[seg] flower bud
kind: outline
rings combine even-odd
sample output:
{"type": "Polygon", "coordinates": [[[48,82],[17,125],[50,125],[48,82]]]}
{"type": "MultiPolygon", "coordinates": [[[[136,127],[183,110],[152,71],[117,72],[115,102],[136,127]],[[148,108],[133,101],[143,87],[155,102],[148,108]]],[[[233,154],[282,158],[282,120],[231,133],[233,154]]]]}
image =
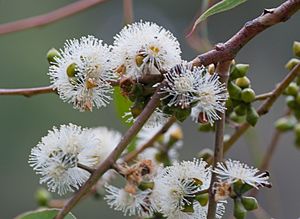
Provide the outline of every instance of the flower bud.
{"type": "Polygon", "coordinates": [[[143,182],[145,181],[141,182],[138,186],[139,189],[143,191],[147,190],[148,189],[153,189],[154,187],[154,182],[143,182]]]}
{"type": "Polygon", "coordinates": [[[201,158],[205,161],[207,161],[212,158],[214,153],[213,152],[212,150],[208,148],[205,148],[203,149],[199,152],[197,157],[201,159],[201,158]]]}
{"type": "Polygon", "coordinates": [[[51,198],[51,194],[45,189],[43,188],[39,188],[36,192],[35,197],[37,202],[39,206],[47,206],[48,203],[51,198]]]}
{"type": "Polygon", "coordinates": [[[76,63],[73,63],[71,64],[67,67],[66,72],[69,78],[70,76],[71,78],[76,76],[76,73],[78,73],[77,68],[77,67],[76,63]]]}
{"type": "Polygon", "coordinates": [[[299,89],[298,85],[294,82],[291,82],[287,88],[285,89],[285,93],[288,95],[294,96],[298,96],[297,95],[299,89]]]}
{"type": "Polygon", "coordinates": [[[191,109],[189,108],[185,109],[177,108],[174,111],[174,115],[178,121],[182,122],[190,115],[191,111],[191,109]]]}
{"type": "Polygon", "coordinates": [[[248,88],[250,85],[250,81],[248,77],[245,76],[237,79],[236,79],[235,83],[241,88],[248,88]]]}
{"type": "Polygon", "coordinates": [[[247,110],[246,120],[251,126],[255,126],[259,118],[259,116],[254,107],[250,106],[252,107],[248,107],[247,110]]]}
{"type": "Polygon", "coordinates": [[[195,196],[195,200],[197,200],[202,207],[206,206],[208,202],[209,198],[209,197],[208,193],[206,193],[204,194],[197,195],[195,196]]]}
{"type": "Polygon", "coordinates": [[[184,205],[182,210],[180,211],[184,212],[189,213],[194,213],[193,202],[189,202],[191,203],[189,204],[184,205]]]}
{"type": "Polygon", "coordinates": [[[54,49],[56,48],[52,48],[47,52],[46,56],[49,63],[50,64],[55,64],[56,62],[55,57],[60,57],[60,55],[58,51],[59,50],[54,49]]]}
{"type": "Polygon", "coordinates": [[[230,74],[230,80],[234,80],[238,78],[243,77],[245,76],[249,69],[249,64],[236,64],[232,69],[231,73],[230,74]]]}
{"type": "Polygon", "coordinates": [[[242,196],[241,201],[244,207],[247,211],[251,211],[256,209],[258,208],[258,204],[257,200],[253,197],[245,197],[247,196],[243,197],[242,196]]]}
{"type": "Polygon", "coordinates": [[[245,120],[244,116],[240,116],[235,113],[237,112],[232,112],[230,115],[230,119],[235,122],[237,123],[241,123],[244,122],[244,118],[245,120]]]}
{"type": "Polygon", "coordinates": [[[227,87],[230,98],[234,99],[235,100],[240,100],[241,98],[241,92],[242,92],[241,88],[237,86],[237,85],[232,82],[228,82],[228,87],[227,87]]]}
{"type": "Polygon", "coordinates": [[[242,103],[242,104],[239,105],[234,108],[234,112],[239,116],[244,116],[246,114],[247,110],[247,105],[242,103]]]}
{"type": "Polygon", "coordinates": [[[237,197],[234,201],[234,215],[236,219],[244,219],[246,217],[247,211],[243,205],[240,199],[238,198],[237,197]]]}
{"type": "Polygon", "coordinates": [[[286,98],[286,102],[287,106],[291,109],[297,109],[297,104],[294,96],[287,96],[286,98]]]}
{"type": "Polygon", "coordinates": [[[294,128],[296,122],[295,118],[289,117],[281,117],[283,118],[279,118],[275,123],[275,128],[279,131],[283,132],[291,130],[294,128]]]}
{"type": "Polygon", "coordinates": [[[244,102],[249,103],[253,102],[255,99],[255,95],[256,97],[254,90],[250,88],[247,88],[243,90],[242,89],[241,98],[244,102]]]}
{"type": "Polygon", "coordinates": [[[285,68],[289,70],[292,70],[296,65],[300,63],[300,60],[295,58],[290,59],[287,63],[286,62],[285,68]]]}
{"type": "Polygon", "coordinates": [[[294,55],[300,57],[300,42],[296,41],[294,41],[293,46],[293,51],[294,55]]]}
{"type": "Polygon", "coordinates": [[[300,123],[298,123],[294,126],[294,130],[295,134],[299,139],[300,137],[300,123]]]}

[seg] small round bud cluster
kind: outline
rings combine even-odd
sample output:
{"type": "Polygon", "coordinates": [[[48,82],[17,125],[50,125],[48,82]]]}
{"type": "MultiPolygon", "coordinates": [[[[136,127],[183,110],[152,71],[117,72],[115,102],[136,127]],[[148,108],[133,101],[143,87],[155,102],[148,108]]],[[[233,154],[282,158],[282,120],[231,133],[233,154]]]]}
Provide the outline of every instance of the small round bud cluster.
{"type": "Polygon", "coordinates": [[[259,116],[254,107],[250,104],[255,100],[256,96],[254,91],[251,87],[251,83],[249,78],[246,75],[249,70],[249,64],[234,64],[231,69],[227,90],[228,88],[229,97],[226,102],[225,106],[227,107],[227,113],[232,121],[236,123],[241,123],[247,121],[250,125],[255,126],[258,120],[259,116]]]}

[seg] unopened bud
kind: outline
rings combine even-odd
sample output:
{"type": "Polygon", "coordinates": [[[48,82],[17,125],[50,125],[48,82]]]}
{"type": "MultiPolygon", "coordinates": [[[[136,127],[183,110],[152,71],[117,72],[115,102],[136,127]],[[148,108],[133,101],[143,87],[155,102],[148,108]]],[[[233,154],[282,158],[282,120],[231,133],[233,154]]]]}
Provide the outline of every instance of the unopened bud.
{"type": "Polygon", "coordinates": [[[295,58],[290,59],[287,63],[286,62],[285,68],[289,70],[292,70],[296,65],[300,63],[300,60],[295,58]]]}
{"type": "Polygon", "coordinates": [[[243,205],[240,199],[238,198],[237,197],[234,201],[234,215],[236,219],[244,219],[246,217],[247,211],[243,205]]]}
{"type": "Polygon", "coordinates": [[[299,89],[298,85],[294,82],[291,82],[287,88],[286,87],[285,94],[293,96],[297,96],[298,91],[299,89]]]}
{"type": "Polygon", "coordinates": [[[240,100],[241,98],[241,92],[242,92],[241,88],[236,85],[236,84],[232,82],[228,82],[228,87],[227,87],[230,98],[234,99],[235,100],[240,100]]]}
{"type": "Polygon", "coordinates": [[[250,81],[248,77],[245,76],[237,79],[236,79],[235,83],[241,88],[248,88],[250,85],[250,81]]]}
{"type": "Polygon", "coordinates": [[[248,71],[250,66],[248,65],[250,64],[236,64],[235,67],[234,65],[230,74],[230,80],[234,80],[238,78],[243,77],[247,74],[248,71]]]}
{"type": "Polygon", "coordinates": [[[241,94],[241,98],[244,102],[249,103],[253,102],[255,99],[256,95],[253,89],[249,88],[245,88],[247,89],[243,89],[241,94]]]}
{"type": "Polygon", "coordinates": [[[285,132],[293,129],[296,123],[296,122],[295,118],[291,117],[283,117],[279,119],[275,122],[275,127],[278,131],[285,132]]]}
{"type": "Polygon", "coordinates": [[[300,57],[300,42],[296,41],[294,41],[293,46],[293,52],[296,56],[300,57]]]}
{"type": "Polygon", "coordinates": [[[289,108],[293,109],[297,109],[297,104],[294,96],[287,96],[286,99],[286,103],[289,108]]]}
{"type": "Polygon", "coordinates": [[[246,120],[251,126],[255,126],[259,118],[259,116],[257,112],[254,107],[250,106],[252,107],[248,107],[247,110],[246,120]]]}
{"type": "Polygon", "coordinates": [[[247,105],[245,104],[241,104],[239,105],[234,108],[234,112],[239,116],[244,116],[246,114],[247,110],[247,105]]]}
{"type": "Polygon", "coordinates": [[[256,209],[258,208],[258,204],[257,200],[253,197],[245,197],[247,196],[243,197],[242,196],[241,201],[244,207],[247,211],[251,211],[256,209]]]}
{"type": "Polygon", "coordinates": [[[207,161],[212,158],[214,153],[211,149],[207,148],[205,148],[203,149],[199,152],[197,157],[201,159],[201,158],[205,161],[207,161]]]}
{"type": "Polygon", "coordinates": [[[244,118],[245,120],[244,116],[240,116],[235,113],[237,112],[232,112],[230,115],[230,119],[235,122],[237,123],[241,123],[244,122],[244,118]]]}
{"type": "Polygon", "coordinates": [[[208,193],[203,194],[197,195],[196,194],[195,198],[199,203],[202,207],[206,206],[208,202],[209,198],[209,197],[208,193]]]}
{"type": "Polygon", "coordinates": [[[50,64],[55,64],[56,62],[55,57],[58,57],[56,58],[60,57],[60,53],[54,48],[52,48],[48,51],[46,56],[49,63],[50,64]]]}
{"type": "Polygon", "coordinates": [[[71,78],[76,76],[77,72],[78,74],[77,67],[76,63],[73,63],[71,64],[67,67],[66,72],[69,78],[70,76],[71,78]]]}
{"type": "Polygon", "coordinates": [[[47,206],[48,203],[51,198],[51,194],[45,189],[43,188],[39,188],[36,192],[35,197],[37,202],[39,206],[47,206]]]}

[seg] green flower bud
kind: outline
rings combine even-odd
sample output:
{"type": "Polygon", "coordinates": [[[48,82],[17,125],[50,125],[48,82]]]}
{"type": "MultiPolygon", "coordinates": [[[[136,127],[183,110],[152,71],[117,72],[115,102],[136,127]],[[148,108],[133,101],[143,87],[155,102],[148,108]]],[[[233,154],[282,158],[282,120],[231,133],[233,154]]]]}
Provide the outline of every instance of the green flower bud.
{"type": "Polygon", "coordinates": [[[293,109],[297,109],[297,104],[294,96],[287,96],[286,99],[286,103],[289,108],[293,109]]]}
{"type": "Polygon", "coordinates": [[[251,126],[255,126],[259,118],[259,116],[254,107],[250,106],[252,107],[248,107],[247,110],[246,120],[251,126]]]}
{"type": "Polygon", "coordinates": [[[246,217],[247,211],[244,207],[240,199],[238,198],[237,197],[234,201],[234,215],[236,219],[244,219],[246,217]]]}
{"type": "Polygon", "coordinates": [[[291,117],[281,117],[283,118],[279,118],[275,123],[275,127],[278,131],[285,132],[293,129],[295,125],[296,121],[295,118],[291,117]]]}
{"type": "Polygon", "coordinates": [[[35,197],[37,202],[39,206],[47,206],[47,205],[49,201],[50,199],[51,201],[51,195],[47,190],[43,188],[39,188],[36,192],[35,197]]]}
{"type": "Polygon", "coordinates": [[[182,210],[180,211],[184,212],[189,213],[194,213],[193,202],[192,202],[189,204],[184,205],[182,210]]]}
{"type": "Polygon", "coordinates": [[[200,123],[198,130],[198,131],[207,132],[214,131],[214,126],[212,126],[208,123],[202,124],[200,123]]]}
{"type": "Polygon", "coordinates": [[[295,82],[291,82],[287,88],[286,87],[285,93],[288,95],[297,96],[299,88],[297,84],[295,82]]]}
{"type": "Polygon", "coordinates": [[[214,153],[211,149],[207,148],[205,148],[203,149],[199,152],[197,157],[201,159],[201,158],[205,161],[207,161],[212,158],[214,153]]]}
{"type": "Polygon", "coordinates": [[[234,112],[239,116],[244,116],[246,114],[247,110],[247,105],[242,103],[242,104],[239,105],[234,108],[234,112]]]}
{"type": "Polygon", "coordinates": [[[244,207],[247,211],[251,211],[256,209],[258,208],[258,204],[257,200],[253,197],[245,197],[247,196],[243,197],[242,196],[241,201],[244,207]]]}
{"type": "Polygon", "coordinates": [[[239,190],[239,194],[241,194],[241,195],[251,190],[252,188],[253,190],[253,186],[250,185],[246,183],[242,184],[239,190]]]}
{"type": "Polygon", "coordinates": [[[233,111],[230,115],[230,119],[235,122],[237,123],[241,123],[245,121],[245,120],[244,116],[240,116],[238,115],[234,112],[233,111]]]}
{"type": "Polygon", "coordinates": [[[165,165],[163,166],[170,166],[171,164],[171,162],[167,154],[162,152],[160,152],[156,154],[155,155],[156,162],[157,161],[161,163],[165,165]]]}
{"type": "Polygon", "coordinates": [[[255,99],[256,94],[255,94],[254,90],[250,88],[245,88],[247,89],[242,90],[241,97],[242,100],[247,103],[253,102],[255,99]]]}
{"type": "Polygon", "coordinates": [[[228,87],[227,87],[230,98],[234,99],[235,100],[240,100],[241,98],[241,92],[242,92],[241,88],[234,83],[232,82],[228,82],[228,87]]]}
{"type": "Polygon", "coordinates": [[[174,115],[177,119],[178,121],[182,122],[189,116],[191,112],[191,108],[186,109],[176,108],[174,111],[174,115]]]}
{"type": "Polygon", "coordinates": [[[143,191],[147,190],[148,189],[153,189],[154,187],[154,182],[143,182],[145,181],[141,182],[138,186],[139,189],[143,191]]]}
{"type": "Polygon", "coordinates": [[[229,98],[228,98],[225,103],[225,108],[226,106],[227,111],[232,111],[233,107],[233,103],[231,99],[229,98]]]}
{"type": "Polygon", "coordinates": [[[68,76],[68,77],[73,78],[71,77],[75,77],[78,72],[77,70],[77,66],[76,63],[71,63],[73,64],[70,64],[67,68],[66,72],[68,76]]]}
{"type": "Polygon", "coordinates": [[[293,46],[293,51],[294,55],[300,57],[300,42],[296,41],[294,41],[293,46]]]}
{"type": "Polygon", "coordinates": [[[235,84],[241,88],[248,88],[250,85],[250,81],[248,77],[245,76],[243,77],[236,79],[235,83],[237,83],[235,84]]]}
{"type": "Polygon", "coordinates": [[[294,130],[295,134],[299,139],[300,137],[300,123],[298,123],[294,126],[294,130]]]}
{"type": "Polygon", "coordinates": [[[47,53],[46,56],[49,63],[50,64],[54,64],[56,63],[55,58],[56,57],[60,57],[60,53],[55,48],[51,48],[47,53]]]}
{"type": "Polygon", "coordinates": [[[247,73],[249,69],[249,64],[236,64],[232,69],[230,75],[230,80],[234,80],[241,77],[244,77],[247,73]]]}
{"type": "Polygon", "coordinates": [[[206,193],[204,194],[197,195],[195,196],[195,200],[197,200],[202,207],[206,206],[208,202],[209,198],[209,197],[208,193],[206,193]]]}
{"type": "Polygon", "coordinates": [[[286,62],[285,68],[289,70],[292,70],[296,65],[300,63],[300,60],[295,58],[290,59],[287,63],[286,62]]]}

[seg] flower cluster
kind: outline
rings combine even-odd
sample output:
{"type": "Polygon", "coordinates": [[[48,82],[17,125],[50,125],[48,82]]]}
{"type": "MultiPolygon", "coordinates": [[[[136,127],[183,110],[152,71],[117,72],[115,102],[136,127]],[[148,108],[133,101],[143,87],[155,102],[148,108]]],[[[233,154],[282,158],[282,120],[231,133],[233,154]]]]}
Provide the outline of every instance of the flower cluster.
{"type": "Polygon", "coordinates": [[[72,124],[67,125],[61,125],[59,129],[55,127],[49,132],[47,136],[43,137],[36,147],[33,148],[30,155],[29,162],[37,174],[41,175],[40,183],[46,183],[50,191],[57,192],[62,195],[69,191],[77,190],[88,178],[90,174],[89,172],[80,166],[85,166],[92,168],[104,160],[116,145],[116,143],[120,138],[120,134],[114,131],[110,131],[105,128],[87,129],[83,129],[79,126],[72,124]]]}

